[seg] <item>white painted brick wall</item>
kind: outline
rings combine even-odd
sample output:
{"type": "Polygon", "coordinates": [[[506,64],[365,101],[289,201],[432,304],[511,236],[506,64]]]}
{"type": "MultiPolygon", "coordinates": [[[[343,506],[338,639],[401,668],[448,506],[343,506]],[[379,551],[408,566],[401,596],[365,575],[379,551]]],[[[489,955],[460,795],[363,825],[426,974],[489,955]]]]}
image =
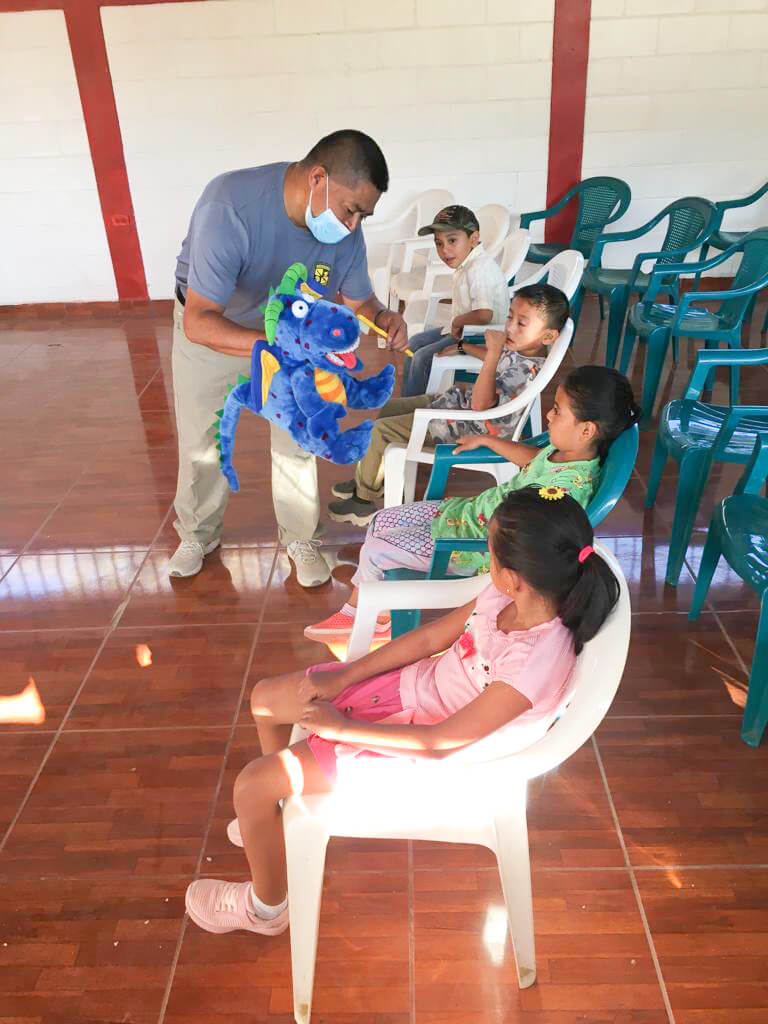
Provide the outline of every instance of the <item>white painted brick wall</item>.
{"type": "MultiPolygon", "coordinates": [[[[617,229],[637,227],[674,199],[694,193],[714,200],[744,196],[768,179],[768,135],[762,130],[768,110],[768,5],[767,0],[593,0],[583,167],[583,174],[613,174],[629,182],[633,193],[632,205],[617,229]]],[[[748,209],[727,214],[725,228],[748,229],[768,224],[768,200],[748,209]]],[[[616,266],[629,266],[636,252],[650,248],[647,239],[608,248],[605,263],[616,266]]],[[[733,266],[716,271],[728,274],[733,266]]],[[[658,230],[649,240],[660,240],[658,230]]]]}
{"type": "Polygon", "coordinates": [[[116,299],[117,295],[97,193],[63,14],[59,11],[0,13],[0,223],[3,229],[0,250],[0,305],[30,302],[116,299]]]}
{"type": "Polygon", "coordinates": [[[212,177],[229,169],[301,157],[320,136],[344,126],[369,132],[382,145],[390,165],[391,187],[378,206],[383,217],[423,189],[442,185],[471,207],[499,201],[514,210],[540,208],[545,198],[550,94],[553,0],[344,0],[331,0],[321,5],[305,0],[220,0],[216,2],[162,4],[101,9],[150,296],[170,296],[176,255],[198,193],[212,177]]]}

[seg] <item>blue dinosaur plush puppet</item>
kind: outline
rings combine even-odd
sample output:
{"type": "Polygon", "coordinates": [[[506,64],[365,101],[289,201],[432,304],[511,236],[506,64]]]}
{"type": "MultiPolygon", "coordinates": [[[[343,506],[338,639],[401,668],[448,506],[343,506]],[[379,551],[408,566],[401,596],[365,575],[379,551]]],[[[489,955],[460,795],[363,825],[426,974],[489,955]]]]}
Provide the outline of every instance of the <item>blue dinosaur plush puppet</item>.
{"type": "Polygon", "coordinates": [[[337,464],[356,463],[368,450],[373,423],[369,419],[342,433],[338,421],[346,415],[346,407],[361,409],[378,408],[390,398],[394,384],[394,366],[388,365],[375,376],[359,381],[347,372],[363,369],[355,353],[359,343],[359,322],[350,309],[304,292],[300,286],[307,278],[307,268],[298,262],[287,269],[276,293],[271,293],[264,314],[266,342],[258,341],[251,350],[251,379],[242,377],[228,395],[223,409],[218,412],[220,465],[232,491],[239,490],[238,478],[232,464],[234,436],[243,406],[287,431],[302,448],[337,464]]]}

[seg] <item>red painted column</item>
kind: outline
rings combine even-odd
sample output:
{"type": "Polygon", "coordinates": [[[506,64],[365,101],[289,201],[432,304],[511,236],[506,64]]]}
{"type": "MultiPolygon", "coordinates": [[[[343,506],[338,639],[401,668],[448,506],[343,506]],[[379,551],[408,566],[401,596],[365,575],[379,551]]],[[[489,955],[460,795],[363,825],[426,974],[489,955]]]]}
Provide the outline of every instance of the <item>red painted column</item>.
{"type": "MultiPolygon", "coordinates": [[[[591,0],[555,0],[547,194],[546,205],[550,206],[581,178],[585,113],[591,8],[591,0]]],[[[545,222],[546,241],[566,243],[569,239],[576,219],[576,204],[568,204],[567,210],[545,222]]]]}
{"type": "Polygon", "coordinates": [[[100,15],[98,0],[79,0],[65,4],[64,10],[98,191],[118,292],[119,299],[148,299],[148,294],[143,262],[135,220],[119,124],[100,15]]]}

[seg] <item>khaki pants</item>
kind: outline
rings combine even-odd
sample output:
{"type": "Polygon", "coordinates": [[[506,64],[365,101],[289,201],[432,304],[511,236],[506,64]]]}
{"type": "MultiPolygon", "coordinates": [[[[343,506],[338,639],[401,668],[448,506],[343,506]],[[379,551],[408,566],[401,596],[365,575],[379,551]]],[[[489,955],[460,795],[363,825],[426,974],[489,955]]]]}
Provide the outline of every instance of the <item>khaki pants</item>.
{"type": "MultiPolygon", "coordinates": [[[[217,426],[215,412],[223,406],[228,391],[237,381],[238,374],[250,375],[250,359],[222,354],[188,340],[183,331],[183,308],[177,300],[174,306],[172,363],[175,407],[178,434],[179,466],[175,502],[176,518],[174,527],[182,540],[196,540],[204,546],[220,537],[224,514],[229,498],[228,485],[220,469],[215,437],[217,426]]],[[[300,448],[287,433],[270,424],[273,502],[281,542],[287,544],[294,540],[309,540],[315,532],[319,517],[319,498],[315,457],[300,448]]]]}
{"type": "Polygon", "coordinates": [[[408,442],[413,424],[413,414],[416,409],[429,407],[433,400],[432,396],[419,395],[413,397],[392,399],[382,408],[375,422],[368,451],[362,460],[357,464],[355,472],[355,487],[357,495],[364,500],[372,501],[383,493],[384,475],[384,452],[389,444],[395,442],[408,442]]]}

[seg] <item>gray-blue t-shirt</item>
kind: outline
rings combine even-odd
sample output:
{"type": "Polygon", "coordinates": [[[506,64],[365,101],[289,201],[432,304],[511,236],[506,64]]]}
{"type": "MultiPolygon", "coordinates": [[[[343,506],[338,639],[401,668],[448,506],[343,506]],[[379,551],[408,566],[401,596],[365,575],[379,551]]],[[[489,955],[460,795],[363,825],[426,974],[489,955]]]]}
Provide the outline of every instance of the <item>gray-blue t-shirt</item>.
{"type": "Polygon", "coordinates": [[[224,316],[243,327],[262,328],[263,316],[257,310],[267,299],[269,288],[278,286],[285,270],[296,261],[304,263],[309,270],[308,283],[332,298],[339,292],[353,300],[367,299],[373,291],[368,274],[365,243],[360,226],[337,245],[319,243],[308,230],[297,227],[289,218],[284,207],[283,188],[288,162],[228,172],[217,177],[207,185],[193,211],[188,231],[177,260],[176,279],[185,295],[187,287],[223,307],[224,316]]]}

